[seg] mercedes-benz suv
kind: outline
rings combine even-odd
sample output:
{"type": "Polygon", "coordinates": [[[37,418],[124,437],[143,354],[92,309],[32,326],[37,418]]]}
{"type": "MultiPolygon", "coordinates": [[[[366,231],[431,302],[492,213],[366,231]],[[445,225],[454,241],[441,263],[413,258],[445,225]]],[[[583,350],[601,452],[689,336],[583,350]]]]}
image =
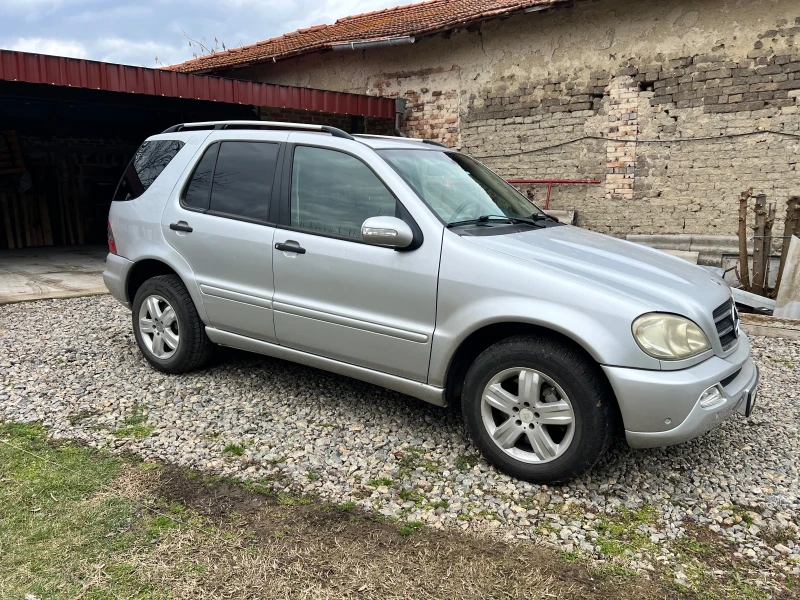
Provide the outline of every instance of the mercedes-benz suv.
{"type": "Polygon", "coordinates": [[[131,309],[134,336],[147,361],[162,372],[181,373],[204,366],[215,343],[278,357],[367,381],[442,406],[459,401],[470,438],[490,462],[509,475],[541,484],[565,481],[592,468],[619,432],[635,448],[671,445],[692,439],[736,412],[748,416],[755,400],[758,375],[728,287],[718,276],[665,253],[557,222],[480,162],[431,141],[351,134],[328,126],[259,122],[180,124],[148,139],[135,154],[116,191],[109,218],[109,252],[104,279],[112,294],[131,309]]]}

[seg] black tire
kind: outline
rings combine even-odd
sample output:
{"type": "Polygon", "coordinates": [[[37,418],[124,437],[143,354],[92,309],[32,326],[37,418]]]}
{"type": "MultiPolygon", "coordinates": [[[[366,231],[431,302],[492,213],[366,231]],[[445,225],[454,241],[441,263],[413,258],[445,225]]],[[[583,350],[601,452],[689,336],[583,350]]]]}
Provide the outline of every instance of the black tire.
{"type": "Polygon", "coordinates": [[[538,484],[553,484],[562,483],[585,473],[593,467],[608,449],[616,430],[617,413],[613,394],[598,365],[574,347],[546,337],[515,336],[497,343],[486,350],[476,359],[467,372],[462,399],[462,409],[469,437],[489,462],[505,473],[516,478],[538,484]],[[518,367],[534,369],[549,377],[559,385],[569,398],[575,415],[572,441],[564,453],[548,462],[538,463],[526,463],[508,454],[493,441],[482,418],[482,398],[484,390],[494,376],[505,370],[518,367]]]}
{"type": "Polygon", "coordinates": [[[172,374],[180,374],[200,368],[208,362],[213,350],[213,344],[205,334],[205,326],[199,316],[191,296],[180,278],[175,275],[161,275],[146,280],[137,291],[133,303],[133,329],[137,344],[147,360],[157,370],[172,374]],[[155,294],[162,297],[173,307],[177,319],[180,335],[177,347],[170,358],[163,359],[156,357],[145,345],[139,323],[139,315],[142,304],[150,296],[155,294]]]}

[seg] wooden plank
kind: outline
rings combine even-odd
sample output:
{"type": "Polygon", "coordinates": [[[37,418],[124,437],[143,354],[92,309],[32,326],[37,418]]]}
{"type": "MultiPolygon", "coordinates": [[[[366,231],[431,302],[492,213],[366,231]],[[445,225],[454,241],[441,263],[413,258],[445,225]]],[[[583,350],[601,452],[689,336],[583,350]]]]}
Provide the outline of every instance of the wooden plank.
{"type": "Polygon", "coordinates": [[[25,195],[25,201],[28,209],[28,213],[30,221],[31,233],[32,242],[34,246],[39,246],[43,245],[41,236],[38,206],[37,198],[27,192],[25,195]]]}
{"type": "Polygon", "coordinates": [[[78,244],[83,245],[84,243],[84,231],[81,215],[79,193],[77,180],[74,174],[77,173],[77,162],[73,161],[75,164],[73,169],[70,174],[70,179],[72,184],[74,211],[76,218],[76,227],[78,244]]]}
{"type": "Polygon", "coordinates": [[[767,216],[766,195],[762,194],[755,195],[756,200],[754,210],[755,215],[754,238],[753,265],[752,285],[750,291],[759,295],[765,295],[765,286],[766,254],[764,245],[765,239],[764,235],[767,216]]]}
{"type": "Polygon", "coordinates": [[[800,340],[800,320],[780,318],[771,316],[750,314],[741,314],[741,325],[743,330],[748,334],[796,340],[800,340]]]}
{"type": "Polygon", "coordinates": [[[44,244],[48,246],[53,246],[53,238],[50,218],[49,213],[49,208],[46,195],[40,195],[40,211],[42,227],[43,239],[44,244]]]}
{"type": "Polygon", "coordinates": [[[31,226],[29,219],[29,211],[25,199],[22,195],[18,195],[18,204],[22,213],[22,217],[24,229],[25,243],[26,247],[30,247],[32,245],[31,226]]]}
{"type": "Polygon", "coordinates": [[[12,194],[11,199],[14,211],[15,228],[17,239],[17,248],[23,248],[24,246],[23,240],[24,236],[24,231],[22,227],[22,218],[21,214],[22,210],[18,196],[16,194],[12,194]]]}
{"type": "Polygon", "coordinates": [[[791,237],[793,234],[800,236],[800,196],[793,196],[788,199],[782,241],[782,246],[775,289],[776,296],[779,292],[791,237]]]}
{"type": "Polygon", "coordinates": [[[745,290],[750,290],[749,261],[747,239],[747,214],[748,202],[753,192],[753,188],[749,188],[748,190],[741,193],[739,204],[739,224],[737,233],[739,241],[739,262],[741,273],[740,278],[740,282],[745,290]]]}
{"type": "Polygon", "coordinates": [[[15,249],[14,233],[12,225],[12,218],[11,211],[6,194],[0,194],[0,205],[2,208],[4,225],[6,234],[7,244],[8,249],[15,249]]]}
{"type": "Polygon", "coordinates": [[[57,173],[60,199],[61,203],[62,227],[66,226],[68,237],[65,235],[63,239],[63,244],[75,245],[75,239],[72,221],[72,216],[70,208],[72,203],[70,200],[68,180],[69,180],[69,168],[66,160],[63,156],[59,156],[58,160],[57,173]]]}
{"type": "Polygon", "coordinates": [[[66,216],[64,206],[63,192],[59,174],[60,169],[56,165],[56,181],[57,203],[60,223],[60,231],[61,235],[60,244],[66,245],[68,240],[66,230],[66,216]]]}

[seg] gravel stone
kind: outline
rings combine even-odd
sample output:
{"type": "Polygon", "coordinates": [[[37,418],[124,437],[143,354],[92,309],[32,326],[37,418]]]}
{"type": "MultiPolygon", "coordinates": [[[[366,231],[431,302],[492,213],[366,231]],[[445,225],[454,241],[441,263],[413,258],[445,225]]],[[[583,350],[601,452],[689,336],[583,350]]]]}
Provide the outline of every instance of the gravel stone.
{"type": "Polygon", "coordinates": [[[54,438],[78,439],[90,445],[226,475],[269,483],[279,490],[312,493],[336,503],[352,502],[381,514],[510,539],[523,539],[581,553],[601,563],[612,559],[602,552],[600,522],[647,507],[653,517],[635,528],[647,545],[627,550],[613,560],[644,572],[667,568],[683,584],[691,567],[673,545],[700,526],[728,545],[733,558],[751,563],[749,580],[768,589],[787,576],[800,574],[800,538],[797,525],[800,508],[800,342],[781,339],[751,338],[755,358],[762,372],[758,401],[750,420],[737,415],[703,437],[672,448],[634,451],[620,441],[590,474],[561,487],[538,486],[512,479],[489,466],[466,440],[458,411],[443,409],[367,384],[279,360],[222,348],[210,368],[181,376],[164,375],[150,368],[137,348],[131,330],[130,312],[108,296],[0,305],[0,420],[45,424],[54,438]],[[242,457],[224,450],[231,443],[245,448],[242,457]]]}

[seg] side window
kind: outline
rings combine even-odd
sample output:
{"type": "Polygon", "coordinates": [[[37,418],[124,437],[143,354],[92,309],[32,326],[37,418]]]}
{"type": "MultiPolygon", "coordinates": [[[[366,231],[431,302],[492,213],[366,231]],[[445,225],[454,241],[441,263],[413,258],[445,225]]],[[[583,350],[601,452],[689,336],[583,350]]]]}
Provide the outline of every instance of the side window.
{"type": "Polygon", "coordinates": [[[145,192],[177,154],[184,145],[183,141],[173,140],[156,140],[144,142],[136,152],[133,158],[127,167],[116,189],[113,200],[118,201],[134,200],[145,192]]]}
{"type": "Polygon", "coordinates": [[[269,206],[279,147],[278,143],[258,142],[228,141],[221,143],[211,186],[210,211],[265,221],[269,221],[269,206]]]}
{"type": "Polygon", "coordinates": [[[183,203],[189,207],[204,210],[209,209],[211,190],[211,183],[215,165],[220,144],[216,143],[210,146],[206,151],[196,167],[184,194],[183,203]]]}
{"type": "Polygon", "coordinates": [[[338,151],[312,147],[298,146],[294,152],[291,195],[291,226],[360,239],[362,223],[368,218],[375,216],[396,216],[397,200],[376,176],[363,162],[352,156],[338,151]]]}

